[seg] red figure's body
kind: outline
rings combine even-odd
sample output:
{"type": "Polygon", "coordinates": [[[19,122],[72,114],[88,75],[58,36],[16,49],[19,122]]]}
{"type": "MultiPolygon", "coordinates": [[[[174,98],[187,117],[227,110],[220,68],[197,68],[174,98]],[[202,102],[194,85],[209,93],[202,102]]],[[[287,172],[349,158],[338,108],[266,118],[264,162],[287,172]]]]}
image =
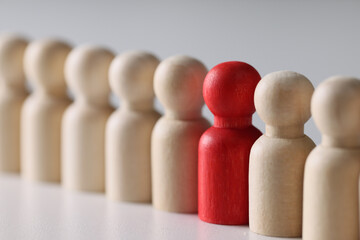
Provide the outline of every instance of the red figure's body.
{"type": "Polygon", "coordinates": [[[257,71],[251,66],[242,62],[225,62],[214,67],[207,75],[204,82],[203,90],[205,102],[214,115],[214,126],[210,128],[202,135],[199,145],[199,216],[201,220],[212,223],[221,224],[237,225],[248,224],[248,179],[249,159],[250,149],[257,138],[261,136],[261,132],[252,125],[252,115],[255,111],[253,96],[257,84],[261,78],[257,71]]]}

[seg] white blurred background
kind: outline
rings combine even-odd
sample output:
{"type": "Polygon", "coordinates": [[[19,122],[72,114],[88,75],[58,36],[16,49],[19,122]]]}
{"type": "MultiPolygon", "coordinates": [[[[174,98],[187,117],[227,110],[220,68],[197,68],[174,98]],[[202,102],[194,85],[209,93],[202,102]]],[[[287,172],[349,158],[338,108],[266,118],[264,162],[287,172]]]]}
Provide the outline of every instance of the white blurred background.
{"type": "MultiPolygon", "coordinates": [[[[0,31],[23,33],[31,39],[47,37],[60,37],[76,46],[83,43],[101,44],[110,48],[118,54],[126,50],[139,49],[151,51],[163,59],[175,54],[186,54],[197,58],[204,62],[209,69],[220,62],[234,60],[245,61],[254,66],[262,76],[274,71],[283,70],[292,70],[304,74],[317,86],[323,80],[333,75],[346,75],[360,77],[360,1],[267,0],[237,1],[233,0],[221,1],[118,1],[102,0],[72,1],[68,0],[56,1],[37,0],[27,1],[0,1],[0,31]]],[[[305,131],[316,143],[320,143],[320,134],[311,119],[307,124],[305,131]]],[[[253,123],[263,131],[265,126],[255,113],[253,123]]],[[[204,107],[204,114],[212,121],[213,115],[204,107]]],[[[156,105],[162,111],[161,106],[156,105]]]]}

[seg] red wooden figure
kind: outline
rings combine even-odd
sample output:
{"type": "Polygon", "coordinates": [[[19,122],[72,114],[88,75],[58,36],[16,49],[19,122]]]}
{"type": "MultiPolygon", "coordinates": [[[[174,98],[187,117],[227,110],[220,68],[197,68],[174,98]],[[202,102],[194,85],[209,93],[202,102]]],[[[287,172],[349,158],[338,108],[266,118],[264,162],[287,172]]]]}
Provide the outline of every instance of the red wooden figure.
{"type": "Polygon", "coordinates": [[[261,78],[259,74],[253,67],[246,63],[233,61],[219,64],[209,71],[205,79],[203,87],[203,93],[205,102],[214,116],[214,125],[205,132],[202,136],[199,143],[199,179],[198,198],[199,216],[202,221],[219,224],[238,225],[248,224],[249,219],[248,200],[248,180],[249,158],[250,149],[257,138],[261,136],[261,132],[252,125],[252,115],[255,111],[254,100],[254,92],[257,84],[261,78]]]}

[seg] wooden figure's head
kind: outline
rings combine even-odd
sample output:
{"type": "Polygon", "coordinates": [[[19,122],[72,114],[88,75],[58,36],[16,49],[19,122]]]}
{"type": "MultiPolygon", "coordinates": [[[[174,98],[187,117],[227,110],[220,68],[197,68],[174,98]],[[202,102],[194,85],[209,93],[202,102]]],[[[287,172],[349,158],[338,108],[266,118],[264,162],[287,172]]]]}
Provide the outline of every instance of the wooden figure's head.
{"type": "Polygon", "coordinates": [[[25,82],[25,76],[23,63],[24,61],[24,56],[25,50],[28,44],[28,40],[21,36],[16,35],[12,34],[5,34],[0,36],[0,80],[6,83],[7,85],[15,87],[23,87],[25,82]]]}
{"type": "Polygon", "coordinates": [[[259,83],[255,91],[255,95],[254,97],[256,110],[260,117],[265,123],[268,126],[276,128],[283,128],[285,132],[295,128],[299,128],[303,129],[303,124],[311,117],[310,106],[311,99],[314,89],[312,83],[304,76],[298,73],[290,71],[278,71],[266,75],[259,83]]]}
{"type": "Polygon", "coordinates": [[[102,47],[90,45],[82,45],[71,51],[66,61],[65,68],[65,72],[66,80],[70,88],[74,93],[75,97],[80,96],[84,97],[94,103],[100,103],[107,102],[110,91],[108,76],[109,67],[114,57],[112,52],[102,47]]]}
{"type": "Polygon", "coordinates": [[[331,146],[342,147],[347,147],[360,146],[360,80],[352,77],[335,76],[327,79],[317,87],[312,98],[311,105],[311,110],[315,123],[323,135],[323,140],[322,144],[331,146]]]}
{"type": "Polygon", "coordinates": [[[153,85],[154,73],[160,61],[153,55],[149,53],[141,51],[131,51],[118,55],[112,62],[109,71],[110,84],[112,91],[124,100],[125,103],[130,105],[131,107],[140,108],[152,107],[154,95],[153,85]]]}
{"type": "Polygon", "coordinates": [[[34,84],[35,88],[43,89],[47,92],[49,92],[52,94],[63,94],[66,90],[66,86],[64,74],[64,67],[65,61],[71,49],[70,45],[62,41],[54,39],[44,39],[32,42],[28,46],[25,53],[24,61],[25,71],[26,75],[31,83],[34,84]]]}
{"type": "Polygon", "coordinates": [[[203,82],[208,69],[199,61],[193,58],[186,56],[173,56],[161,62],[156,70],[154,80],[154,87],[156,95],[161,103],[164,105],[166,115],[182,119],[193,119],[201,116],[201,109],[204,103],[202,92],[203,82]]]}

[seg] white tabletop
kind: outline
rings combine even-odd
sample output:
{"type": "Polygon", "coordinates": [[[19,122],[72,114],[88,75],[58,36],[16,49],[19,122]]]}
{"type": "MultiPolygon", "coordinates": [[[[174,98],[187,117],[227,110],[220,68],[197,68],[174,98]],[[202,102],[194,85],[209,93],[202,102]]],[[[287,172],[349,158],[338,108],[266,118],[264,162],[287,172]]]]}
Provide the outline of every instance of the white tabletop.
{"type": "Polygon", "coordinates": [[[228,240],[233,239],[241,240],[250,239],[256,240],[285,239],[283,238],[272,238],[260,236],[249,231],[248,226],[224,226],[205,223],[199,220],[196,214],[177,214],[164,212],[153,209],[150,204],[137,204],[108,202],[103,194],[82,193],[66,191],[56,184],[33,183],[22,180],[18,175],[0,175],[0,239],[14,240],[19,239],[44,239],[48,240],[63,239],[89,240],[94,239],[124,239],[129,240],[133,239],[146,240],[199,239],[203,240],[222,239],[228,240]]]}

